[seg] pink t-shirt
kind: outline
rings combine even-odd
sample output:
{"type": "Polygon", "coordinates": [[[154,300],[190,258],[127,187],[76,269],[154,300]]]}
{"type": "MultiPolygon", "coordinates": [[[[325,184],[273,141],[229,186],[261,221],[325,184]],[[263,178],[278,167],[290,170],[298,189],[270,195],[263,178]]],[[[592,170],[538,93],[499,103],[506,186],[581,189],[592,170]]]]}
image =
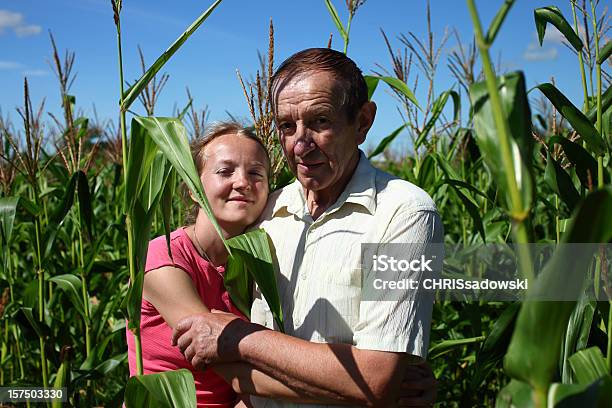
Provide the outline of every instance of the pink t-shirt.
{"type": "MultiPolygon", "coordinates": [[[[143,299],[141,313],[141,332],[144,374],[187,368],[193,373],[198,407],[234,407],[236,395],[231,387],[224,380],[211,370],[197,371],[186,361],[179,348],[171,345],[172,331],[163,318],[151,303],[143,299]]],[[[145,272],[167,266],[173,266],[181,269],[189,275],[203,303],[210,309],[215,309],[233,313],[244,319],[244,317],[233,305],[223,284],[224,267],[216,268],[200,256],[184,229],[181,228],[171,233],[170,244],[174,263],[168,254],[165,236],[157,237],[149,243],[145,272]]],[[[136,375],[136,357],[133,334],[126,328],[127,336],[130,376],[136,375]]]]}

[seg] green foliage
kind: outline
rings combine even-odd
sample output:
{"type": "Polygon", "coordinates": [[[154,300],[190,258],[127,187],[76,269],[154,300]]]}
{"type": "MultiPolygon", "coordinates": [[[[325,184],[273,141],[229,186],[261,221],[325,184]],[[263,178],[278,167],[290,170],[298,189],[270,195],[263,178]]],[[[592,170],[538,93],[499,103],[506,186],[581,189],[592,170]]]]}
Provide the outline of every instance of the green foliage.
{"type": "Polygon", "coordinates": [[[191,372],[185,369],[173,371],[168,371],[161,373],[144,375],[131,377],[127,382],[125,396],[126,394],[125,402],[126,408],[171,408],[179,406],[187,408],[196,407],[196,397],[194,380],[191,372]]]}

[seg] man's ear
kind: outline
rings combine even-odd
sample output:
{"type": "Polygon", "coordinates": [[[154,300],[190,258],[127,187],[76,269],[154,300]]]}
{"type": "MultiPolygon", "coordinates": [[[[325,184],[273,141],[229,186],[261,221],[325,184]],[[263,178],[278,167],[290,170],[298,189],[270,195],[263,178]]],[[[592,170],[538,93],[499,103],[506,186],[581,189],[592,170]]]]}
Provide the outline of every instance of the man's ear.
{"type": "Polygon", "coordinates": [[[357,128],[358,135],[357,142],[360,146],[365,140],[366,136],[374,121],[377,109],[377,107],[375,103],[371,101],[367,101],[361,108],[357,118],[358,124],[358,130],[357,128]]]}

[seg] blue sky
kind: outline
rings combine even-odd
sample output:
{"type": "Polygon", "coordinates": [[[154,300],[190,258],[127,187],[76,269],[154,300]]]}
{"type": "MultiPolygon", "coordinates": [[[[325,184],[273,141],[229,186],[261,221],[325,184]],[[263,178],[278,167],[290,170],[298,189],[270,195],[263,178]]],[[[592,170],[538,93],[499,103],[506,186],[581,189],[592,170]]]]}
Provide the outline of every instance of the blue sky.
{"type": "MultiPolygon", "coordinates": [[[[226,119],[229,112],[238,117],[248,117],[242,90],[235,73],[238,68],[246,78],[253,75],[258,67],[257,51],[266,52],[269,18],[274,20],[277,63],[300,49],[316,46],[326,46],[330,33],[334,33],[334,48],[341,49],[341,39],[329,16],[323,0],[225,0],[164,68],[170,78],[157,106],[156,115],[171,116],[175,103],[182,105],[186,102],[185,87],[189,86],[197,106],[209,105],[211,121],[226,119]]],[[[117,118],[118,82],[115,29],[109,0],[22,0],[0,2],[0,109],[16,120],[15,107],[22,103],[23,77],[27,75],[35,105],[46,97],[46,111],[59,112],[59,87],[50,67],[51,51],[48,30],[52,31],[61,53],[66,49],[76,52],[75,69],[77,76],[71,91],[86,114],[92,114],[94,104],[100,119],[117,118]]],[[[494,58],[501,52],[504,70],[525,70],[528,87],[555,78],[557,86],[579,107],[582,102],[577,58],[561,43],[559,34],[553,28],[541,48],[537,43],[532,9],[553,4],[557,5],[571,22],[570,2],[557,0],[535,1],[519,0],[510,13],[492,51],[494,58]]],[[[122,18],[125,79],[135,80],[140,72],[136,45],[142,46],[147,62],[151,63],[213,0],[195,1],[124,0],[122,18]]],[[[352,25],[349,54],[366,73],[371,73],[378,63],[390,68],[390,60],[379,29],[385,30],[395,49],[401,45],[396,36],[411,32],[424,41],[426,37],[426,0],[368,0],[358,11],[352,25]]],[[[432,25],[436,42],[440,41],[445,31],[455,28],[466,42],[472,38],[472,27],[465,2],[460,0],[431,0],[432,25]]],[[[377,118],[366,143],[373,145],[401,124],[394,102],[384,87],[380,87],[373,98],[379,105],[377,118]]],[[[452,35],[441,56],[436,79],[435,93],[446,90],[455,83],[447,66],[448,53],[457,44],[452,35]]],[[[482,0],[477,2],[485,28],[495,14],[502,0],[482,0]]],[[[344,0],[333,0],[342,17],[346,21],[344,0]]],[[[420,86],[416,98],[425,101],[426,87],[420,86]]]]}

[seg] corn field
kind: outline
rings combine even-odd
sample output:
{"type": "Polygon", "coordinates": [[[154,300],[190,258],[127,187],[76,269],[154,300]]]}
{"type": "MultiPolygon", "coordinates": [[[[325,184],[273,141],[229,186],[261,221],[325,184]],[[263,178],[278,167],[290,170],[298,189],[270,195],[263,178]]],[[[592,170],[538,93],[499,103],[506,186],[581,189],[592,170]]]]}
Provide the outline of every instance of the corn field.
{"type": "MultiPolygon", "coordinates": [[[[563,243],[609,243],[612,238],[611,134],[612,125],[609,24],[606,8],[596,0],[568,0],[573,14],[565,15],[555,6],[534,9],[533,20],[540,42],[552,25],[561,33],[576,61],[575,79],[583,92],[580,100],[570,101],[552,81],[527,90],[524,71],[501,72],[489,53],[515,0],[497,1],[500,10],[487,28],[481,20],[474,0],[465,0],[473,24],[474,40],[450,53],[447,63],[457,83],[436,96],[433,92],[439,53],[434,44],[419,41],[416,36],[403,36],[397,44],[384,33],[380,45],[388,50],[391,63],[366,76],[371,100],[384,91],[392,92],[404,120],[368,154],[377,166],[426,190],[439,208],[445,228],[445,243],[468,245],[490,243],[545,243],[559,246],[544,268],[535,268],[529,251],[517,251],[518,274],[554,288],[569,285],[574,301],[485,302],[436,301],[434,307],[428,358],[438,381],[437,407],[571,407],[612,407],[612,301],[595,300],[582,295],[584,281],[593,274],[605,283],[595,289],[609,300],[612,289],[606,250],[602,249],[595,262],[579,270],[570,283],[554,275],[560,264],[581,261],[563,249],[563,243]],[[426,99],[418,100],[413,78],[416,68],[425,74],[419,87],[430,87],[426,99]],[[408,151],[390,149],[391,142],[401,137],[410,141],[408,151]]],[[[195,391],[190,372],[176,372],[128,378],[126,320],[138,339],[146,242],[183,224],[187,205],[180,195],[186,185],[202,208],[214,219],[189,152],[188,141],[202,135],[206,127],[207,110],[197,109],[193,97],[170,118],[155,117],[155,104],[168,79],[161,68],[224,1],[216,0],[148,67],[141,51],[142,70],[140,79],[128,85],[123,68],[121,15],[130,2],[111,0],[116,31],[119,80],[116,85],[119,121],[107,125],[79,113],[78,96],[69,92],[74,77],[75,53],[62,52],[51,35],[52,63],[58,80],[62,115],[46,120],[46,105],[31,100],[27,78],[23,84],[23,102],[14,115],[0,115],[0,230],[1,234],[0,307],[0,387],[67,387],[67,406],[142,407],[147,395],[153,395],[146,406],[195,406],[195,391]],[[141,102],[148,116],[133,116],[129,107],[141,102]]],[[[256,63],[254,80],[245,80],[239,75],[252,125],[269,150],[272,164],[271,191],[292,181],[276,136],[267,85],[275,67],[273,25],[271,21],[267,57],[256,63]]],[[[320,0],[337,28],[334,44],[350,56],[350,31],[353,18],[364,1],[320,0]]],[[[250,236],[228,240],[228,248],[241,248],[239,240],[263,238],[250,236]]],[[[235,262],[249,262],[249,255],[237,251],[235,262]]]]}

